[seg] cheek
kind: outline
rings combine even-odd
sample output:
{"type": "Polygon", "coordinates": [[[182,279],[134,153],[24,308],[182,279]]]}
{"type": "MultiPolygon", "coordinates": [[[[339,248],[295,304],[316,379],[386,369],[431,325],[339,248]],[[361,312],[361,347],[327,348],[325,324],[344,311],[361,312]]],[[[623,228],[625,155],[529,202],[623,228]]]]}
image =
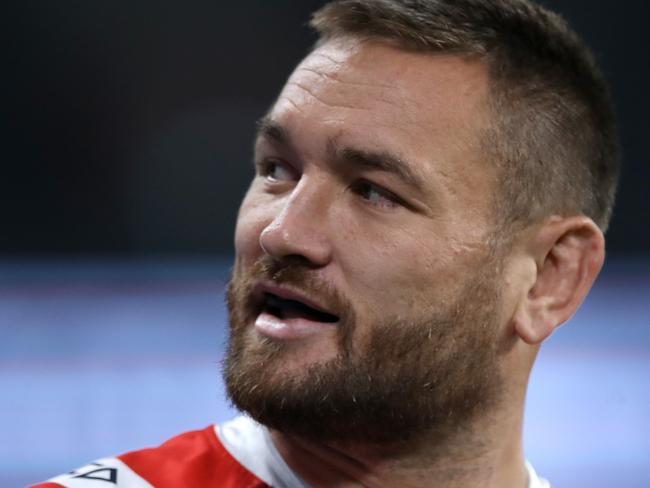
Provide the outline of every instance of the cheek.
{"type": "Polygon", "coordinates": [[[250,190],[243,201],[239,211],[235,231],[235,249],[238,259],[242,260],[255,259],[263,252],[260,246],[260,236],[262,232],[272,220],[267,206],[260,204],[250,190]]]}
{"type": "Polygon", "coordinates": [[[432,276],[436,274],[430,256],[424,254],[421,247],[408,236],[396,229],[390,232],[374,233],[370,236],[361,236],[363,227],[359,226],[346,240],[345,245],[348,251],[345,255],[345,263],[342,267],[346,275],[346,279],[353,293],[359,292],[357,299],[363,303],[363,308],[371,312],[379,307],[384,312],[392,311],[401,314],[419,298],[424,290],[430,289],[432,276]]]}
{"type": "Polygon", "coordinates": [[[426,306],[440,306],[453,298],[469,272],[466,262],[473,249],[458,250],[439,228],[437,232],[426,232],[420,227],[417,232],[404,226],[379,233],[372,233],[372,238],[362,235],[364,226],[358,226],[346,241],[349,249],[355,249],[346,256],[346,280],[350,285],[350,290],[361,290],[359,298],[363,303],[363,308],[373,313],[381,309],[381,314],[392,314],[407,315],[412,312],[414,307],[419,308],[426,306]]]}

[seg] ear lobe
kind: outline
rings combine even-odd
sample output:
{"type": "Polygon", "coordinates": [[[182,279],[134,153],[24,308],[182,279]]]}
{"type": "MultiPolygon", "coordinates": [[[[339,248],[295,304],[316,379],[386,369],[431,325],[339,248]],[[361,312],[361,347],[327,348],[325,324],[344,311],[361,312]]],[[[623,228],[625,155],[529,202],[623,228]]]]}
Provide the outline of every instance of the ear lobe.
{"type": "Polygon", "coordinates": [[[535,280],[515,312],[514,320],[516,333],[528,344],[539,344],[559,326],[573,315],[590,289],[604,261],[604,238],[602,233],[592,220],[583,216],[575,216],[566,218],[554,218],[545,222],[535,234],[531,243],[530,251],[537,265],[537,274],[535,280]]]}

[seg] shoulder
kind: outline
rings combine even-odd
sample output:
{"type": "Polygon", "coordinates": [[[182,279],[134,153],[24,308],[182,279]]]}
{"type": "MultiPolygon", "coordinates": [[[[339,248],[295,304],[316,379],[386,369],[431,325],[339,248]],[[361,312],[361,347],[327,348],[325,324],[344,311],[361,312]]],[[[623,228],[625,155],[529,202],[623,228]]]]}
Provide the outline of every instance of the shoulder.
{"type": "Polygon", "coordinates": [[[35,485],[31,488],[151,488],[172,488],[206,486],[259,488],[267,486],[230,455],[216,435],[214,425],[204,429],[184,433],[174,437],[157,447],[128,452],[120,456],[102,459],[64,475],[58,476],[45,483],[35,485]]]}

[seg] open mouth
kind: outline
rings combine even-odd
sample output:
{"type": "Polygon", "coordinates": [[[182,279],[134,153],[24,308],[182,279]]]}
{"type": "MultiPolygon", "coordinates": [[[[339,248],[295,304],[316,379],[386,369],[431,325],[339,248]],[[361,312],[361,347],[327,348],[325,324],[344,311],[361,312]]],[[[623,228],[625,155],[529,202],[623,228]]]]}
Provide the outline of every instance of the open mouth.
{"type": "Polygon", "coordinates": [[[271,293],[265,293],[263,302],[262,311],[270,314],[280,319],[290,319],[299,318],[315,322],[334,323],[340,319],[337,316],[320,310],[315,309],[299,301],[289,299],[285,299],[271,293]]]}

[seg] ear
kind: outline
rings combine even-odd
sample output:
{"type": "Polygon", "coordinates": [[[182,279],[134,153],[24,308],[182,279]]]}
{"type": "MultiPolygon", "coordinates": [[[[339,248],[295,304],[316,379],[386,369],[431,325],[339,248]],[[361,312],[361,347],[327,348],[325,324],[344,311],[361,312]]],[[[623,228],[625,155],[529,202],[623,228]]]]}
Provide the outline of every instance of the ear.
{"type": "Polygon", "coordinates": [[[604,260],[604,236],[596,224],[590,219],[583,216],[564,217],[554,217],[544,222],[531,236],[528,249],[529,257],[534,259],[537,273],[528,288],[528,293],[522,297],[514,316],[515,331],[527,344],[539,344],[552,333],[554,329],[569,319],[577,309],[587,294],[600,270],[604,260]]]}

